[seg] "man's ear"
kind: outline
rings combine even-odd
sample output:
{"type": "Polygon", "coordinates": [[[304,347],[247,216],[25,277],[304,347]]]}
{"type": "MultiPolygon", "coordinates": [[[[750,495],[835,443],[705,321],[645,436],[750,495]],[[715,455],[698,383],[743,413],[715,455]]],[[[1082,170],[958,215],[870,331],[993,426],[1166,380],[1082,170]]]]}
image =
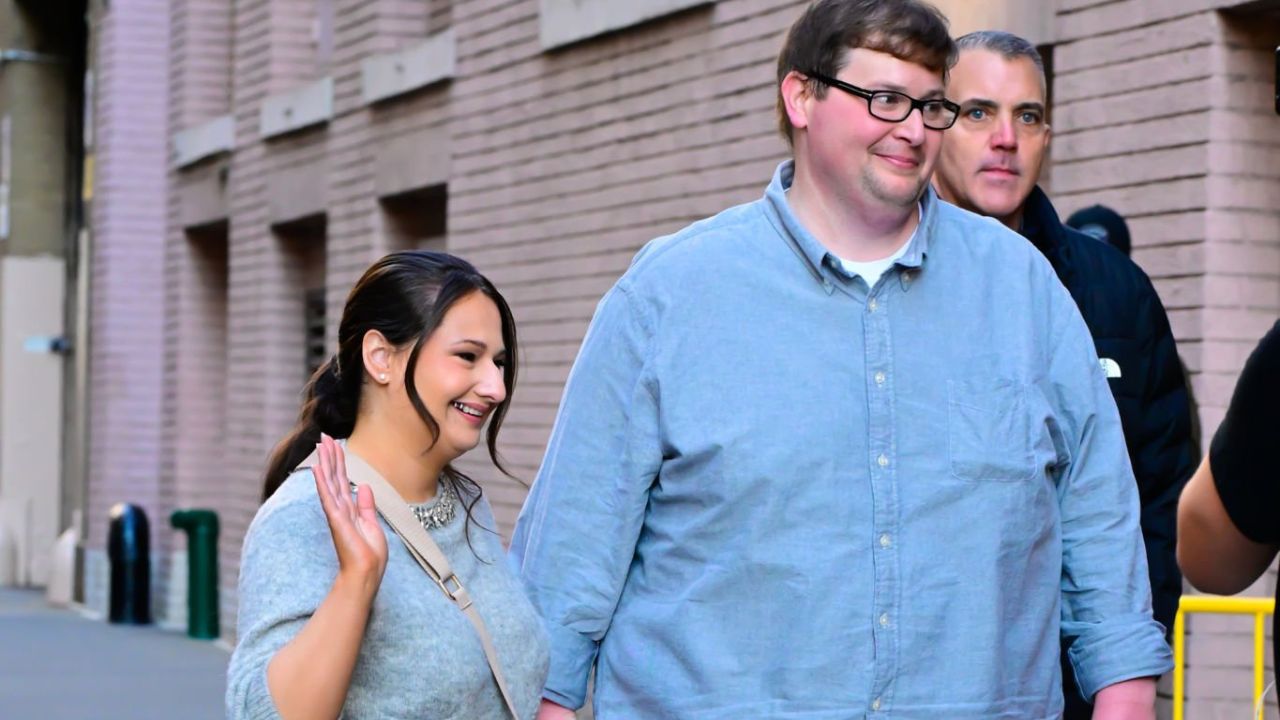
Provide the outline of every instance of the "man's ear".
{"type": "Polygon", "coordinates": [[[808,116],[812,102],[816,100],[811,90],[811,81],[799,72],[793,70],[784,77],[780,87],[780,91],[786,113],[793,128],[799,129],[808,127],[808,116]]]}
{"type": "Polygon", "coordinates": [[[362,357],[365,371],[375,383],[385,385],[393,381],[396,376],[397,355],[396,349],[385,337],[382,333],[376,330],[370,330],[365,333],[362,342],[362,357]]]}

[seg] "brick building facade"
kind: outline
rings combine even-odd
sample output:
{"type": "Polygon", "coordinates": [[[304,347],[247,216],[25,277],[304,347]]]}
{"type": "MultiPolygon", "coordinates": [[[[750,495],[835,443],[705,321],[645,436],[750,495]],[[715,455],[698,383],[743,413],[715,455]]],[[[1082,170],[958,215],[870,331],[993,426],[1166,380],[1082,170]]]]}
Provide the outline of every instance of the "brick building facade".
{"type": "MultiPolygon", "coordinates": [[[[307,370],[331,347],[346,291],[366,265],[389,250],[414,246],[446,249],[471,259],[504,291],[515,312],[523,344],[522,377],[504,432],[502,451],[516,475],[528,483],[535,475],[567,373],[596,303],[644,242],[730,205],[758,198],[786,147],[775,132],[773,63],[784,32],[805,3],[786,0],[116,0],[93,6],[97,187],[93,208],[93,305],[85,547],[85,602],[105,606],[105,509],[122,498],[141,503],[152,516],[159,608],[175,623],[182,618],[183,542],[167,529],[167,514],[178,507],[208,507],[220,513],[223,628],[233,630],[240,542],[259,502],[265,456],[293,422],[307,370]]],[[[1054,3],[940,3],[959,32],[993,21],[992,7],[1005,8],[1012,28],[1053,49],[1053,193],[1063,213],[1098,201],[1129,217],[1136,259],[1156,281],[1190,373],[1206,438],[1219,422],[1243,359],[1280,312],[1280,125],[1271,111],[1271,50],[1280,40],[1279,2],[1192,0],[1060,0],[1054,3]]],[[[1249,690],[1247,628],[1230,620],[1195,618],[1190,717],[1236,717],[1249,690]]],[[[526,491],[473,458],[465,463],[489,491],[502,531],[508,532],[526,491]]],[[[1270,593],[1274,572],[1252,594],[1270,593]]]]}
{"type": "MultiPolygon", "coordinates": [[[[1150,274],[1167,309],[1198,407],[1204,445],[1221,420],[1239,371],[1248,354],[1280,314],[1280,118],[1272,111],[1275,84],[1273,50],[1280,42],[1280,3],[1173,2],[1068,2],[1059,2],[1055,25],[1053,193],[1062,211],[1102,202],[1127,216],[1134,241],[1133,258],[1150,274]]],[[[1188,716],[1192,718],[1226,718],[1249,714],[1250,682],[1252,623],[1249,617],[1191,616],[1188,620],[1188,716]]],[[[1271,597],[1276,581],[1274,569],[1245,594],[1271,597]]],[[[1268,711],[1275,718],[1274,698],[1268,711]]]]}

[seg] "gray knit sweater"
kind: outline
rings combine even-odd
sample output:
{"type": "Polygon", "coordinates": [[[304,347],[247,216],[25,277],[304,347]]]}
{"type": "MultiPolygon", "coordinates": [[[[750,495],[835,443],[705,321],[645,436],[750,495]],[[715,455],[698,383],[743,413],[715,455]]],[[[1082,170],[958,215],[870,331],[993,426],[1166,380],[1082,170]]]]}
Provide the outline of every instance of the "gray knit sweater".
{"type": "MultiPolygon", "coordinates": [[[[419,566],[384,521],[389,550],[388,564],[371,613],[341,717],[350,719],[399,718],[501,719],[509,717],[472,626],[419,566]]],[[[338,571],[337,557],[309,469],[293,474],[258,511],[244,542],[239,579],[238,644],[229,665],[226,709],[228,718],[279,718],[266,684],[266,666],[273,655],[298,633],[329,591],[338,571]]],[[[523,719],[535,716],[548,666],[547,641],[541,624],[510,570],[498,536],[481,528],[496,528],[488,503],[482,497],[473,510],[470,548],[464,535],[465,505],[460,503],[453,521],[429,532],[469,591],[486,624],[502,662],[504,674],[523,719]]]]}

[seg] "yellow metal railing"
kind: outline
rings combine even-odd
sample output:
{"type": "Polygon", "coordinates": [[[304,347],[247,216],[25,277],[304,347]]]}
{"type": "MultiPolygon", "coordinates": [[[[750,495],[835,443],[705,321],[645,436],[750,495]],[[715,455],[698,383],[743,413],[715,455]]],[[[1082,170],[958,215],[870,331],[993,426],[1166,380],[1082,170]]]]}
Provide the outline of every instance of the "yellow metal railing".
{"type": "Polygon", "coordinates": [[[1253,701],[1255,708],[1261,699],[1264,687],[1265,616],[1275,612],[1275,600],[1270,598],[1185,595],[1181,597],[1179,609],[1175,619],[1173,635],[1174,645],[1173,720],[1183,720],[1185,709],[1186,641],[1185,637],[1186,615],[1192,613],[1236,614],[1254,616],[1253,701]]]}

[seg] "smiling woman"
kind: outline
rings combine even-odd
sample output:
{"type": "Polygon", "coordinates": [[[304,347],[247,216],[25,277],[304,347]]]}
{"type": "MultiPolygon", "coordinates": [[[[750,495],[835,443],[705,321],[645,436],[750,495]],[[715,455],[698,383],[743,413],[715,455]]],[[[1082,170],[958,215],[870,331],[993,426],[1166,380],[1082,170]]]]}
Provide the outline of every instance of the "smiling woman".
{"type": "Polygon", "coordinates": [[[450,420],[450,402],[465,400],[492,417],[487,440],[492,459],[501,468],[495,444],[516,378],[516,334],[510,308],[495,287],[464,260],[444,253],[412,251],[390,254],[370,267],[350,292],[339,327],[338,352],[316,372],[304,390],[305,401],[293,432],[276,446],[265,477],[264,499],[269,498],[300,462],[314,450],[322,432],[336,438],[351,438],[352,450],[382,455],[390,445],[422,458],[394,475],[419,475],[415,481],[388,479],[411,500],[434,495],[437,478],[478,497],[478,487],[448,464],[478,443],[479,435],[463,440],[451,437],[440,443],[441,423],[450,420]],[[436,472],[418,473],[417,465],[426,463],[436,472]]]}
{"type": "Polygon", "coordinates": [[[240,572],[238,645],[228,672],[227,717],[321,718],[411,716],[454,718],[530,717],[536,709],[547,667],[546,638],[538,620],[507,567],[488,504],[476,484],[451,463],[480,443],[486,422],[488,452],[500,468],[495,443],[515,384],[517,340],[511,312],[499,291],[464,260],[442,253],[412,251],[391,254],[371,266],[350,291],[339,328],[338,352],[310,379],[297,425],[273,452],[265,478],[264,501],[246,536],[240,572]],[[405,542],[388,544],[386,530],[393,530],[405,542]]]}

